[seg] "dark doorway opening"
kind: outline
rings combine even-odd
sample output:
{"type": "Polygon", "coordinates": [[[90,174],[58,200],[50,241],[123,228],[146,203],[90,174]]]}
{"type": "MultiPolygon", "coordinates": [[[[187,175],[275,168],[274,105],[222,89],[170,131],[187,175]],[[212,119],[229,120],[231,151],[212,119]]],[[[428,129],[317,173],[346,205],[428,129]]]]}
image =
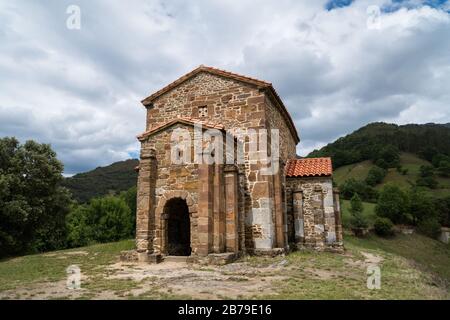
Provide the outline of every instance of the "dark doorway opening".
{"type": "Polygon", "coordinates": [[[166,204],[165,213],[168,214],[167,228],[168,238],[168,243],[167,250],[169,255],[178,256],[191,256],[190,229],[190,223],[189,210],[185,200],[178,198],[170,199],[166,204]]]}

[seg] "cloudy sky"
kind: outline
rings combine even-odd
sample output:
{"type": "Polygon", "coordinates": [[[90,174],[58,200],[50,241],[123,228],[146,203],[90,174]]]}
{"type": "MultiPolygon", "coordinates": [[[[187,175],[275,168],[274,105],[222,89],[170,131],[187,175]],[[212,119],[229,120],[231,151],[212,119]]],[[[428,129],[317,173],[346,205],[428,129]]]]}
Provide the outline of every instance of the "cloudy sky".
{"type": "Polygon", "coordinates": [[[263,79],[272,82],[292,115],[302,139],[297,152],[303,155],[370,122],[383,121],[398,123],[450,122],[450,1],[350,0],[292,0],[148,1],[134,0],[62,1],[0,0],[0,136],[15,136],[21,140],[32,139],[51,144],[64,164],[66,175],[80,172],[138,155],[139,146],[134,136],[144,131],[144,109],[138,101],[201,64],[209,65],[263,79]],[[81,11],[81,29],[71,29],[67,27],[69,5],[77,5],[81,11]]]}

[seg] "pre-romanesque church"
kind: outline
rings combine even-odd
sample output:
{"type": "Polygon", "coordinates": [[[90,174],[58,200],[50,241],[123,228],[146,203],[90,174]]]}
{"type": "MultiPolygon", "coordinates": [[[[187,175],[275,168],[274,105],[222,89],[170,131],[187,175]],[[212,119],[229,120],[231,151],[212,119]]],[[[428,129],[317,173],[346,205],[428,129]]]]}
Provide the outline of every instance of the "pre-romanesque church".
{"type": "Polygon", "coordinates": [[[318,250],[342,250],[342,231],[338,192],[332,187],[332,166],[330,158],[317,158],[299,159],[296,154],[296,147],[300,140],[297,130],[286,108],[271,83],[210,67],[201,66],[146,98],[142,102],[146,109],[146,129],[138,138],[141,143],[137,201],[137,231],[136,236],[137,256],[140,261],[159,262],[170,256],[186,256],[193,260],[218,261],[227,262],[243,253],[256,254],[278,254],[294,249],[310,248],[318,250]],[[214,149],[215,155],[223,153],[222,162],[195,161],[195,156],[208,150],[205,146],[212,142],[211,138],[200,142],[200,151],[195,149],[195,141],[201,140],[208,131],[214,131],[214,141],[219,141],[221,148],[214,149]],[[263,131],[277,133],[277,142],[272,138],[268,139],[268,154],[273,171],[267,171],[268,162],[258,161],[258,155],[264,151],[252,147],[251,138],[263,131]],[[193,139],[182,152],[175,146],[174,133],[183,131],[183,141],[193,139]],[[190,159],[190,161],[174,161],[174,157],[190,159]]]}

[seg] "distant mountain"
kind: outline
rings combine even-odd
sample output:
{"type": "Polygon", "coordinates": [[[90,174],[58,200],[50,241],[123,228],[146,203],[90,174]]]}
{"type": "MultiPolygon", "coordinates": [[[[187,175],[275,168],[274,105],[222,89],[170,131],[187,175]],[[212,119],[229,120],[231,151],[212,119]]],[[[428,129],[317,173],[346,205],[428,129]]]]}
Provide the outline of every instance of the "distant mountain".
{"type": "Polygon", "coordinates": [[[91,198],[111,194],[115,194],[129,189],[137,184],[137,174],[134,169],[140,162],[134,158],[129,160],[117,162],[105,167],[99,167],[91,171],[74,175],[74,176],[63,180],[62,185],[69,189],[72,193],[74,199],[80,202],[88,202],[91,198]]]}
{"type": "Polygon", "coordinates": [[[369,124],[361,128],[346,136],[342,137],[319,150],[315,150],[307,156],[312,157],[331,156],[333,159],[333,167],[336,169],[342,166],[361,162],[362,161],[374,159],[383,146],[390,145],[397,147],[399,151],[417,155],[428,160],[433,154],[440,153],[450,156],[450,124],[425,124],[421,125],[415,124],[400,125],[379,122],[369,124]]]}

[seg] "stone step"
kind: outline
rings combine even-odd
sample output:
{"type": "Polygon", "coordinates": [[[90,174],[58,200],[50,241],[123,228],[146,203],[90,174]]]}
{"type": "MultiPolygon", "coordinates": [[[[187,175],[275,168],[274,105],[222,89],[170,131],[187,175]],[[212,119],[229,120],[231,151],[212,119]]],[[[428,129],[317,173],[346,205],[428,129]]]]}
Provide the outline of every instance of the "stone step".
{"type": "Polygon", "coordinates": [[[167,256],[165,257],[164,258],[164,262],[176,262],[185,263],[189,263],[193,261],[193,258],[190,256],[167,256]]]}

